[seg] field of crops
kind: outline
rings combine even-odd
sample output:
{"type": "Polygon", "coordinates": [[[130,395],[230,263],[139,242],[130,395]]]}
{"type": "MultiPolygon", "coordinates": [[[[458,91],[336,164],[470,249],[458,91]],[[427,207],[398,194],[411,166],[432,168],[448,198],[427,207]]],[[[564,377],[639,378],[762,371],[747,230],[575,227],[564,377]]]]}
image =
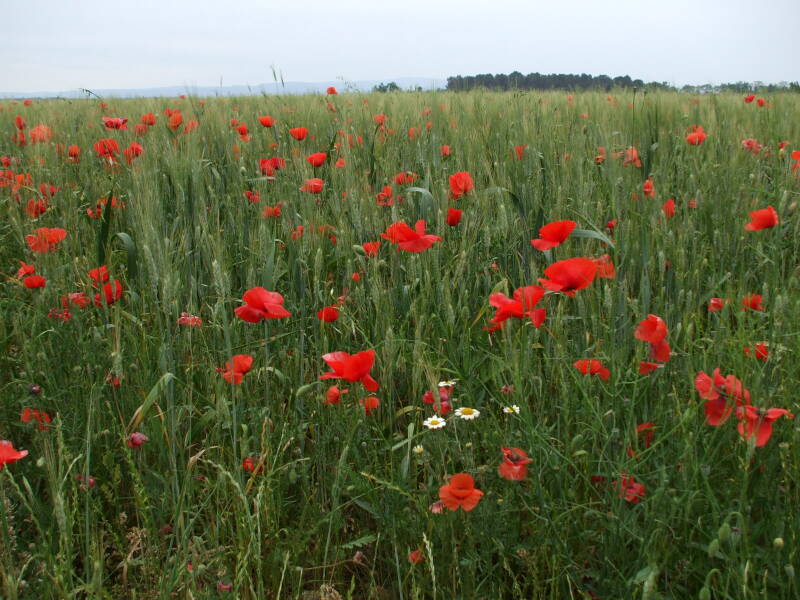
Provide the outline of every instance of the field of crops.
{"type": "Polygon", "coordinates": [[[0,340],[0,598],[230,598],[366,599],[463,598],[796,599],[800,524],[798,397],[800,337],[800,97],[644,93],[640,90],[604,94],[445,92],[280,97],[45,100],[0,105],[0,340]]]}

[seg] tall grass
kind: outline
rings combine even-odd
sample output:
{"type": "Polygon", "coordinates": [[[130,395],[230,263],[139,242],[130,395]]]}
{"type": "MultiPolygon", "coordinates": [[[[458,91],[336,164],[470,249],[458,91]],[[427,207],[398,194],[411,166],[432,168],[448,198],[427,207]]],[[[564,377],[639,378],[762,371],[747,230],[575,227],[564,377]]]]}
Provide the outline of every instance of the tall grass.
{"type": "Polygon", "coordinates": [[[471,92],[367,95],[138,100],[39,101],[3,107],[1,153],[19,159],[10,168],[61,188],[37,221],[24,212],[35,189],[0,189],[1,290],[0,435],[31,454],[0,472],[0,595],[5,598],[466,598],[795,598],[800,503],[795,422],[781,419],[763,449],[739,438],[734,421],[710,428],[692,383],[698,371],[736,373],[759,406],[798,409],[798,181],[788,154],[800,145],[799,98],[777,94],[764,109],[727,95],[695,97],[677,94],[565,94],[471,92]],[[488,295],[536,283],[549,261],[609,253],[616,266],[617,278],[597,280],[574,298],[548,295],[545,327],[514,320],[490,337],[484,329],[492,315],[488,295]],[[375,349],[380,408],[368,417],[358,403],[367,393],[355,382],[339,406],[324,406],[323,353],[375,349]],[[86,273],[102,259],[125,287],[124,298],[110,306],[75,309],[65,324],[47,315],[69,291],[95,292],[86,273]],[[419,254],[398,252],[384,239],[378,258],[366,257],[360,247],[394,222],[420,219],[444,241],[419,254]],[[637,371],[647,351],[632,331],[651,312],[670,326],[671,362],[647,377],[637,371]],[[475,422],[449,417],[445,429],[429,432],[421,422],[433,413],[421,395],[444,379],[457,379],[454,404],[481,410],[475,422]],[[291,318],[251,325],[234,317],[244,292],[257,285],[283,293],[291,318]],[[475,510],[433,514],[429,508],[450,474],[470,472],[485,495],[475,510]],[[596,238],[572,238],[546,255],[530,247],[540,226],[558,219],[574,219],[581,229],[604,233],[607,221],[617,219],[612,246],[596,238]],[[141,143],[145,152],[129,166],[104,167],[91,146],[104,137],[141,143]],[[17,148],[10,140],[15,114],[53,128],[53,142],[17,148]],[[502,446],[522,448],[534,459],[524,482],[499,478],[502,446]],[[23,238],[37,227],[64,227],[69,235],[56,252],[32,255],[23,238]],[[137,118],[155,111],[159,122],[144,135],[102,129],[101,115],[137,118]],[[256,361],[241,385],[229,385],[216,370],[235,354],[251,354],[256,361]],[[396,185],[393,206],[378,206],[374,196],[402,170],[418,173],[417,192],[396,185]],[[769,205],[781,215],[778,228],[744,232],[749,212],[769,205]],[[643,502],[627,503],[612,482],[629,473],[647,487],[643,502]],[[36,265],[48,287],[29,291],[14,277],[19,259],[36,265]],[[476,190],[459,200],[448,200],[448,176],[470,171],[476,190]],[[201,123],[190,134],[169,131],[162,113],[168,106],[201,123]],[[578,374],[573,361],[598,358],[612,371],[608,382],[578,374]],[[19,421],[23,408],[43,409],[55,418],[46,432],[19,421]],[[262,178],[257,159],[277,155],[288,160],[272,181],[262,178]],[[85,210],[113,194],[126,206],[91,220],[85,210]],[[322,324],[315,312],[346,295],[339,321],[322,324]],[[739,300],[750,293],[763,293],[765,312],[742,312],[739,300]],[[610,155],[637,146],[644,166],[626,166],[610,155]],[[687,146],[686,130],[697,123],[711,134],[701,146],[687,146]],[[767,363],[744,355],[743,348],[763,340],[770,346],[767,363]],[[634,429],[648,420],[656,425],[654,443],[646,449],[634,429]],[[82,147],[79,164],[57,156],[55,143],[82,147]],[[443,218],[449,205],[465,210],[460,226],[449,228],[443,218]],[[327,164],[313,169],[303,157],[332,147],[327,164]],[[297,189],[311,176],[326,181],[319,196],[297,189]],[[183,310],[203,318],[199,329],[176,324],[183,310]],[[241,142],[229,119],[247,122],[253,140],[241,142]],[[705,307],[712,296],[732,299],[725,310],[711,314],[705,307]],[[740,147],[746,137],[768,146],[757,157],[740,147]],[[136,451],[125,444],[133,430],[151,439],[136,451]],[[310,137],[299,143],[287,134],[295,125],[309,128],[310,137]],[[652,176],[658,199],[642,197],[642,183],[652,176]],[[263,206],[280,204],[280,219],[261,218],[263,206]],[[671,220],[659,208],[670,197],[679,205],[671,220]],[[255,456],[261,472],[244,471],[244,458],[255,456]],[[380,131],[371,118],[385,113],[390,131],[380,131]],[[278,119],[272,130],[257,124],[263,113],[278,119]],[[262,202],[251,205],[242,194],[259,190],[262,202]],[[406,557],[421,548],[425,561],[414,565],[406,557]],[[604,164],[594,164],[599,145],[609,152],[604,164]],[[527,144],[523,160],[516,160],[512,146],[527,144]],[[78,475],[98,483],[83,489],[78,475]],[[519,415],[501,411],[516,403],[519,415]]]}

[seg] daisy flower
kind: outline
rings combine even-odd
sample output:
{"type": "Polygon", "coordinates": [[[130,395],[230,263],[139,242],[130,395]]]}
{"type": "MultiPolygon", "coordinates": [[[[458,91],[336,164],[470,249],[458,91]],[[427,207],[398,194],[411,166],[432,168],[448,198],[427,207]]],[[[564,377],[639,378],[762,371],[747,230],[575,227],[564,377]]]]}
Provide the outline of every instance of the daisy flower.
{"type": "Polygon", "coordinates": [[[452,387],[456,385],[457,384],[457,380],[448,380],[444,381],[440,381],[437,385],[437,387],[452,387]]]}
{"type": "Polygon", "coordinates": [[[440,417],[436,416],[431,416],[423,422],[423,425],[429,429],[440,429],[446,426],[446,421],[440,417]]]}
{"type": "Polygon", "coordinates": [[[480,416],[480,412],[473,408],[466,407],[462,407],[455,410],[455,415],[465,420],[474,420],[480,416]]]}
{"type": "Polygon", "coordinates": [[[503,412],[506,414],[518,414],[520,413],[520,409],[518,405],[511,405],[513,406],[509,406],[503,407],[503,412]]]}

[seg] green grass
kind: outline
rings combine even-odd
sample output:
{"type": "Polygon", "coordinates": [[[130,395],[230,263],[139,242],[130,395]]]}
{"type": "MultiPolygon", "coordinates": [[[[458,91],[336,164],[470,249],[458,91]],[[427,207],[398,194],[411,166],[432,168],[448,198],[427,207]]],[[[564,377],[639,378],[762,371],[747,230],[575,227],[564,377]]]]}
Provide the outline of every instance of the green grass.
{"type": "Polygon", "coordinates": [[[46,101],[6,106],[0,114],[0,154],[18,158],[9,169],[31,175],[34,188],[0,188],[0,313],[0,435],[30,455],[0,471],[0,598],[302,598],[328,584],[345,598],[591,598],[796,598],[800,502],[796,422],[778,419],[770,442],[760,449],[739,438],[735,414],[723,427],[709,427],[692,380],[699,371],[737,374],[759,407],[798,410],[800,184],[789,153],[800,146],[799,97],[776,94],[764,109],[727,95],[694,97],[678,94],[576,94],[571,106],[565,94],[468,92],[286,97],[128,100],[46,101]],[[598,279],[574,298],[548,294],[544,328],[514,318],[489,337],[489,294],[534,284],[550,261],[609,253],[616,263],[616,279],[598,279]],[[380,408],[368,418],[357,402],[368,394],[355,382],[340,406],[325,406],[324,353],[375,349],[380,408]],[[67,292],[96,293],[87,274],[101,259],[126,290],[114,305],[74,310],[65,324],[47,316],[67,292]],[[419,254],[399,252],[384,239],[378,257],[368,259],[357,245],[379,240],[389,223],[421,219],[444,241],[419,254]],[[646,377],[637,372],[648,345],[632,337],[635,326],[651,312],[666,320],[673,355],[665,367],[646,377]],[[478,408],[481,418],[464,422],[449,414],[446,428],[429,432],[421,423],[433,413],[421,396],[443,379],[457,379],[454,405],[478,408]],[[245,291],[257,285],[283,294],[290,318],[249,325],[233,315],[245,291]],[[574,219],[580,229],[603,233],[608,220],[617,219],[613,247],[594,237],[573,237],[547,255],[530,247],[540,226],[559,219],[574,219]],[[469,472],[485,495],[473,512],[430,512],[440,487],[457,472],[469,472]],[[145,152],[129,166],[104,167],[91,146],[105,137],[142,143],[145,152]],[[534,459],[524,482],[500,479],[501,445],[522,448],[534,459]],[[15,115],[53,128],[53,141],[17,148],[11,141],[15,115]],[[33,255],[24,240],[36,227],[64,227],[69,235],[55,252],[33,255]],[[159,122],[144,135],[103,129],[101,115],[138,118],[155,111],[159,122]],[[401,171],[414,171],[425,194],[394,185],[395,205],[379,207],[374,196],[401,171]],[[256,358],[241,386],[230,385],[214,370],[236,353],[256,358]],[[33,222],[24,209],[43,182],[60,186],[46,213],[33,222]],[[745,232],[749,212],[769,205],[781,216],[779,227],[745,232]],[[627,503],[612,485],[625,472],[647,487],[643,502],[627,503]],[[29,291],[15,277],[19,259],[35,265],[48,287],[29,291]],[[476,189],[458,201],[448,199],[448,176],[470,171],[476,189]],[[201,125],[188,135],[169,131],[163,113],[170,106],[201,125]],[[573,361],[598,358],[612,371],[608,382],[578,374],[573,361]],[[48,411],[54,422],[47,432],[19,420],[24,407],[48,411]],[[257,159],[278,155],[288,161],[272,182],[262,179],[257,159]],[[97,220],[85,211],[112,194],[126,205],[97,220]],[[322,324],[315,313],[346,294],[339,321],[322,324]],[[653,446],[637,445],[635,426],[648,420],[656,426],[653,446]],[[644,167],[626,167],[611,154],[637,146],[644,167]],[[739,300],[749,293],[763,293],[765,312],[743,312],[739,300]],[[763,340],[770,346],[767,363],[743,355],[743,348],[763,340]],[[711,135],[700,147],[688,146],[683,137],[697,123],[711,135]],[[77,165],[57,155],[56,143],[83,148],[77,165]],[[331,161],[315,170],[303,157],[331,149],[331,161]],[[311,176],[326,181],[319,196],[298,191],[311,176]],[[234,118],[247,123],[253,140],[244,143],[229,124],[234,118]],[[203,318],[199,329],[176,324],[183,310],[203,318]],[[448,206],[465,210],[458,228],[444,224],[448,206]],[[151,439],[136,451],[124,442],[133,430],[151,439]],[[732,299],[719,314],[705,310],[711,296],[732,299]],[[241,468],[244,457],[257,457],[264,469],[254,475],[241,468]],[[740,147],[747,137],[767,146],[757,157],[740,147]],[[295,125],[309,128],[309,138],[299,143],[287,135],[295,125]],[[665,219],[660,207],[670,197],[679,205],[674,218],[665,219]],[[281,218],[262,219],[263,207],[281,202],[281,218]],[[391,132],[379,132],[371,115],[386,114],[391,132]],[[261,128],[256,118],[267,113],[278,119],[274,129],[261,128]],[[645,178],[654,180],[657,199],[642,197],[645,178]],[[76,475],[94,476],[96,487],[82,490],[76,475]],[[426,561],[411,565],[407,555],[422,548],[426,561]],[[261,192],[259,205],[243,198],[247,189],[261,192]],[[600,145],[609,151],[605,164],[593,161],[600,145]],[[512,151],[518,144],[528,144],[522,161],[512,151]],[[346,134],[364,137],[350,148],[346,134]],[[515,403],[520,415],[501,412],[515,403]]]}

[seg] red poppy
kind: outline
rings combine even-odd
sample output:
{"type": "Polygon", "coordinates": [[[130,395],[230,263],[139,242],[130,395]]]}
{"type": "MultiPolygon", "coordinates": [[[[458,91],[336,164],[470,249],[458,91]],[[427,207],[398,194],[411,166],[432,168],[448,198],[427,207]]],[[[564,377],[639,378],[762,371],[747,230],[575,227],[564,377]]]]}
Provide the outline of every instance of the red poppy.
{"type": "Polygon", "coordinates": [[[30,138],[33,144],[41,143],[45,143],[49,142],[53,138],[53,134],[52,130],[48,127],[42,124],[38,124],[32,128],[29,132],[30,138]]]}
{"type": "Polygon", "coordinates": [[[62,297],[61,304],[65,310],[71,306],[76,306],[82,309],[88,307],[91,302],[89,298],[85,296],[84,292],[74,292],[62,297]]]}
{"type": "Polygon", "coordinates": [[[545,289],[539,286],[532,285],[519,288],[513,292],[513,300],[499,292],[491,294],[489,298],[489,304],[497,310],[490,322],[495,324],[487,329],[490,333],[504,327],[506,321],[510,318],[530,318],[535,327],[541,327],[546,317],[546,308],[536,309],[535,307],[545,294],[545,289]]]}
{"type": "Polygon", "coordinates": [[[140,123],[146,126],[154,126],[156,123],[156,118],[153,112],[149,113],[146,113],[141,116],[140,123]]]}
{"type": "Polygon", "coordinates": [[[448,208],[447,212],[446,221],[449,226],[453,227],[457,226],[460,222],[462,217],[463,211],[460,209],[448,208]]]}
{"type": "Polygon", "coordinates": [[[516,156],[517,160],[522,160],[524,156],[525,150],[527,147],[527,145],[518,145],[514,146],[514,152],[516,156]]]}
{"type": "Polygon", "coordinates": [[[49,425],[53,420],[47,412],[29,408],[25,408],[21,414],[20,420],[24,423],[29,423],[32,421],[39,423],[38,428],[41,432],[50,429],[49,425]]]}
{"type": "Polygon", "coordinates": [[[650,373],[656,370],[662,366],[658,363],[645,361],[640,361],[639,372],[640,374],[645,375],[650,373]]]}
{"type": "Polygon", "coordinates": [[[764,107],[766,104],[766,100],[763,98],[758,98],[756,101],[758,107],[764,107]]]}
{"type": "Polygon", "coordinates": [[[272,127],[275,123],[275,119],[274,119],[270,116],[260,116],[259,115],[258,120],[263,127],[268,128],[272,127]]]}
{"type": "Polygon", "coordinates": [[[752,294],[747,296],[742,299],[742,304],[743,310],[748,311],[763,311],[765,310],[762,304],[763,298],[761,294],[752,294]]]}
{"type": "Polygon", "coordinates": [[[576,221],[568,220],[563,220],[550,223],[544,226],[539,229],[539,238],[531,240],[531,244],[538,250],[543,251],[551,249],[558,246],[568,238],[577,225],[576,221]]]}
{"type": "Polygon", "coordinates": [[[633,165],[639,168],[642,166],[638,151],[635,147],[630,147],[624,152],[623,166],[633,165]]]}
{"type": "Polygon", "coordinates": [[[359,401],[365,412],[365,416],[371,416],[376,409],[380,406],[380,402],[378,398],[374,396],[370,396],[363,398],[359,401]]]}
{"type": "Polygon", "coordinates": [[[609,369],[605,368],[601,360],[593,359],[581,359],[572,364],[578,371],[585,375],[597,375],[601,380],[605,381],[609,379],[610,375],[609,369]]]}
{"type": "Polygon", "coordinates": [[[146,435],[139,432],[133,432],[127,437],[126,442],[127,446],[133,449],[139,449],[144,443],[149,441],[149,439],[146,435]]]}
{"type": "Polygon", "coordinates": [[[763,447],[769,440],[772,434],[772,429],[773,422],[785,415],[788,419],[794,419],[794,415],[786,409],[779,409],[775,408],[767,409],[760,409],[748,404],[747,405],[737,408],[736,415],[739,422],[737,428],[740,435],[746,440],[748,440],[755,435],[756,439],[755,447],[763,447]]]}
{"type": "Polygon", "coordinates": [[[470,511],[475,508],[484,494],[482,491],[475,488],[474,478],[466,473],[460,473],[453,475],[450,479],[450,483],[440,487],[439,492],[439,497],[446,507],[452,511],[457,510],[460,506],[465,511],[470,511]]]}
{"type": "Polygon", "coordinates": [[[691,132],[686,136],[686,142],[690,145],[696,146],[702,144],[708,136],[703,130],[703,126],[694,125],[691,132]]]}
{"type": "Polygon", "coordinates": [[[733,407],[728,404],[728,398],[732,398],[737,405],[749,404],[750,394],[739,379],[733,375],[721,376],[720,371],[717,367],[711,377],[701,370],[695,378],[694,384],[699,396],[706,401],[704,408],[707,425],[718,426],[725,422],[731,414],[733,407]]]}
{"type": "Polygon", "coordinates": [[[619,497],[625,499],[628,503],[636,504],[643,500],[646,493],[646,489],[644,485],[638,482],[631,476],[621,473],[621,479],[613,481],[614,487],[619,487],[619,497]]]}
{"type": "Polygon", "coordinates": [[[96,142],[93,147],[98,156],[98,157],[106,159],[110,162],[114,163],[116,155],[119,151],[119,147],[117,141],[111,138],[105,138],[107,139],[102,139],[96,142]]]}
{"type": "Polygon", "coordinates": [[[413,229],[404,222],[396,222],[387,227],[386,232],[381,234],[381,237],[392,243],[397,244],[399,249],[409,252],[421,252],[430,248],[435,242],[439,242],[442,238],[438,236],[425,233],[426,224],[424,220],[418,220],[413,229]]]}
{"type": "Polygon", "coordinates": [[[527,477],[528,471],[527,465],[533,461],[528,456],[526,452],[518,448],[500,447],[503,454],[503,460],[498,469],[499,475],[505,479],[512,481],[519,481],[523,480],[527,477]]]}
{"type": "Polygon", "coordinates": [[[318,194],[322,192],[324,185],[324,180],[317,178],[307,179],[304,185],[299,188],[301,192],[302,191],[314,194],[318,194]]]}
{"type": "Polygon", "coordinates": [[[752,94],[745,96],[744,101],[746,103],[752,103],[755,99],[756,98],[755,94],[752,94]]]}
{"type": "Polygon", "coordinates": [[[367,257],[377,257],[381,244],[380,240],[375,242],[367,242],[362,245],[362,247],[367,257]]]}
{"type": "Polygon", "coordinates": [[[314,167],[318,167],[323,165],[327,159],[327,154],[322,152],[318,152],[310,155],[305,158],[306,161],[314,167]]]}
{"type": "Polygon", "coordinates": [[[251,323],[256,323],[263,319],[273,319],[286,318],[292,315],[283,306],[284,299],[282,295],[276,292],[268,291],[264,288],[259,286],[250,289],[245,292],[243,296],[244,305],[235,309],[236,316],[245,321],[251,323]]]}
{"type": "Polygon", "coordinates": [[[308,133],[308,129],[303,127],[296,127],[298,128],[293,128],[289,130],[289,134],[295,139],[299,141],[303,140],[307,137],[308,133]]]}
{"type": "Polygon", "coordinates": [[[109,273],[107,268],[104,264],[102,266],[92,269],[88,272],[88,276],[93,280],[93,287],[97,287],[101,283],[107,282],[109,279],[109,273]]]}
{"type": "Polygon", "coordinates": [[[654,198],[656,197],[656,192],[652,178],[647,178],[643,185],[643,193],[645,197],[649,197],[654,198]]]}
{"type": "Polygon", "coordinates": [[[112,118],[103,116],[102,119],[104,125],[107,129],[120,130],[127,130],[127,126],[126,124],[128,120],[127,118],[112,118]]]}
{"type": "Polygon", "coordinates": [[[665,322],[659,317],[650,313],[647,318],[640,322],[634,333],[634,337],[639,340],[651,343],[656,344],[664,340],[667,335],[667,327],[665,322]]]}
{"type": "Polygon", "coordinates": [[[46,280],[44,277],[37,275],[31,275],[23,279],[23,284],[25,288],[29,289],[42,288],[46,287],[46,280]]]}
{"type": "Polygon", "coordinates": [[[28,450],[18,450],[14,449],[12,442],[7,440],[0,440],[0,470],[2,470],[6,464],[10,464],[28,455],[28,450]]]}
{"type": "Polygon", "coordinates": [[[334,165],[334,168],[338,169],[345,168],[346,166],[346,162],[344,158],[343,157],[339,157],[336,161],[334,165]]]}
{"type": "Polygon", "coordinates": [[[167,125],[172,131],[176,131],[180,126],[183,122],[183,115],[179,111],[175,110],[170,114],[167,125]]]}
{"type": "Polygon", "coordinates": [[[650,358],[656,361],[665,363],[670,361],[671,347],[665,338],[659,342],[650,344],[650,358]]]}
{"type": "Polygon", "coordinates": [[[387,118],[385,114],[376,114],[372,116],[372,120],[377,124],[382,127],[384,126],[387,120],[387,118]]]}
{"type": "Polygon", "coordinates": [[[661,209],[667,218],[671,218],[675,215],[676,209],[676,204],[674,199],[669,199],[662,205],[661,209]]]}
{"type": "Polygon", "coordinates": [[[263,471],[263,463],[261,463],[260,458],[256,456],[249,457],[245,457],[242,462],[242,467],[246,472],[253,473],[259,473],[263,471]]]}
{"type": "Polygon", "coordinates": [[[103,286],[102,290],[103,294],[102,299],[99,293],[94,295],[94,305],[97,307],[101,307],[104,303],[109,306],[113,304],[122,297],[123,287],[120,281],[115,278],[112,282],[106,283],[103,286]]]}
{"type": "Polygon", "coordinates": [[[26,129],[27,126],[25,120],[20,116],[16,116],[15,119],[15,125],[18,130],[22,131],[22,130],[26,129]]]}
{"type": "Polygon", "coordinates": [[[605,147],[600,146],[599,148],[598,146],[598,153],[595,157],[594,160],[595,164],[602,164],[605,162],[606,158],[606,151],[605,147]]]}
{"type": "Polygon", "coordinates": [[[129,146],[129,147],[123,150],[123,154],[125,158],[128,165],[132,164],[133,159],[141,156],[144,151],[143,147],[139,144],[133,141],[129,146]]]}
{"type": "Polygon", "coordinates": [[[474,189],[474,183],[469,172],[457,172],[449,177],[450,193],[450,197],[453,199],[458,199],[463,195],[468,193],[474,189]]]}
{"type": "Polygon", "coordinates": [[[214,369],[218,372],[222,374],[224,379],[229,383],[236,385],[242,384],[243,377],[251,368],[254,360],[252,356],[244,354],[237,354],[232,357],[232,360],[225,362],[225,369],[219,368],[214,369]]]}
{"type": "Polygon", "coordinates": [[[31,275],[35,273],[35,266],[27,264],[23,261],[19,261],[20,266],[16,274],[16,278],[20,279],[28,275],[31,275]]]}
{"type": "Polygon", "coordinates": [[[265,218],[276,218],[280,217],[281,213],[281,208],[280,204],[273,206],[265,206],[262,212],[262,216],[265,218]]]}
{"type": "Polygon", "coordinates": [[[743,149],[747,150],[752,153],[750,154],[757,155],[760,153],[764,146],[756,141],[758,140],[750,138],[741,141],[743,149]]]}
{"type": "Polygon", "coordinates": [[[744,229],[748,231],[757,231],[777,226],[779,223],[779,219],[776,211],[772,206],[768,206],[767,208],[754,211],[749,213],[751,220],[748,224],[745,225],[744,229]]]}
{"type": "Polygon", "coordinates": [[[80,157],[81,151],[80,147],[76,145],[70,145],[67,150],[68,158],[69,162],[74,162],[76,163],[80,161],[80,157]]]}
{"type": "Polygon", "coordinates": [[[47,253],[57,249],[60,242],[64,240],[67,234],[66,230],[59,228],[37,228],[33,234],[25,236],[26,242],[32,251],[36,253],[47,253]]]}
{"type": "Polygon", "coordinates": [[[447,157],[451,155],[451,149],[449,145],[444,145],[440,146],[440,152],[443,157],[447,157]]]}
{"type": "Polygon", "coordinates": [[[260,194],[258,191],[244,190],[244,195],[250,203],[254,204],[260,202],[260,194]]]}
{"type": "Polygon", "coordinates": [[[609,254],[605,254],[597,258],[591,259],[597,267],[596,277],[612,279],[616,277],[616,272],[614,264],[609,254]]]}
{"type": "Polygon", "coordinates": [[[182,326],[195,327],[202,326],[203,322],[201,317],[193,315],[187,312],[182,312],[176,323],[182,326]]]}
{"type": "Polygon", "coordinates": [[[329,95],[337,95],[338,93],[337,89],[333,86],[331,86],[326,89],[326,94],[329,95]]]}
{"type": "Polygon", "coordinates": [[[421,549],[417,549],[410,552],[408,556],[408,561],[413,564],[418,564],[424,562],[425,557],[421,549]]]}
{"type": "Polygon", "coordinates": [[[588,287],[592,282],[598,270],[597,264],[592,259],[577,257],[556,262],[545,269],[544,273],[547,277],[538,280],[541,285],[551,291],[564,293],[570,296],[574,296],[576,291],[588,287]]]}
{"type": "Polygon", "coordinates": [[[328,387],[326,394],[326,398],[323,402],[324,405],[328,405],[339,404],[341,395],[345,394],[349,392],[347,389],[341,390],[335,385],[328,387]]]}
{"type": "Polygon", "coordinates": [[[318,311],[317,316],[318,319],[324,322],[333,322],[339,319],[340,311],[334,306],[327,306],[318,311]]]}
{"type": "Polygon", "coordinates": [[[46,198],[36,199],[38,198],[33,198],[28,201],[26,208],[26,214],[32,219],[36,219],[47,211],[48,207],[48,202],[46,198]]]}
{"type": "Polygon", "coordinates": [[[413,183],[418,179],[419,175],[409,171],[401,172],[395,175],[394,180],[395,185],[409,185],[413,183]]]}
{"type": "Polygon", "coordinates": [[[717,312],[721,310],[728,301],[718,297],[712,297],[709,301],[707,308],[708,312],[717,312]]]}
{"type": "Polygon", "coordinates": [[[351,355],[345,352],[339,351],[323,355],[322,359],[334,370],[320,376],[319,379],[344,379],[351,382],[360,381],[368,391],[373,392],[377,391],[379,387],[379,383],[371,377],[369,373],[374,363],[375,357],[375,351],[371,349],[351,355]]]}
{"type": "Polygon", "coordinates": [[[752,350],[750,347],[745,347],[743,352],[745,356],[751,356],[751,354],[757,359],[765,362],[768,360],[769,354],[768,348],[765,342],[758,342],[752,350]]]}

